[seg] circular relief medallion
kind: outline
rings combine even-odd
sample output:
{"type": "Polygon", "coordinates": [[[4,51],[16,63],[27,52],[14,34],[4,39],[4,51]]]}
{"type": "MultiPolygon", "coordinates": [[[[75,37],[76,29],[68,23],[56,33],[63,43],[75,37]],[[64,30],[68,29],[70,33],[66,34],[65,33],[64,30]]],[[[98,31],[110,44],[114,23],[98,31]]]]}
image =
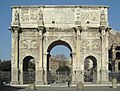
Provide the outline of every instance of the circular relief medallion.
{"type": "Polygon", "coordinates": [[[100,41],[98,40],[93,40],[92,43],[92,49],[99,49],[100,47],[100,41]]]}
{"type": "Polygon", "coordinates": [[[82,40],[81,46],[82,44],[82,49],[87,50],[89,50],[90,47],[89,46],[90,42],[89,44],[89,41],[85,40],[83,42],[82,40]]]}

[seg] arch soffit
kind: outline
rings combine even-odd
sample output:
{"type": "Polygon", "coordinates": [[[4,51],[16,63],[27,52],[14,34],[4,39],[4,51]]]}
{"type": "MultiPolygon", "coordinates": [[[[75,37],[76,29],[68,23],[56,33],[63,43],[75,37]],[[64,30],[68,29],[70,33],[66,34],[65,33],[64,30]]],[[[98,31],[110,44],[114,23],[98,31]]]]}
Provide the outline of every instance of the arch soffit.
{"type": "Polygon", "coordinates": [[[52,48],[53,48],[58,45],[63,45],[67,47],[72,53],[73,51],[73,47],[71,43],[69,42],[71,41],[63,40],[54,40],[52,41],[48,44],[46,48],[46,52],[50,52],[52,48]]]}
{"type": "Polygon", "coordinates": [[[97,60],[98,60],[96,56],[94,55],[88,55],[84,57],[84,61],[86,58],[89,58],[93,61],[92,59],[95,59],[97,64],[97,60]]]}
{"type": "Polygon", "coordinates": [[[22,57],[21,63],[23,64],[23,62],[25,58],[30,56],[30,57],[34,58],[36,64],[36,57],[35,59],[34,55],[26,55],[22,57]]]}

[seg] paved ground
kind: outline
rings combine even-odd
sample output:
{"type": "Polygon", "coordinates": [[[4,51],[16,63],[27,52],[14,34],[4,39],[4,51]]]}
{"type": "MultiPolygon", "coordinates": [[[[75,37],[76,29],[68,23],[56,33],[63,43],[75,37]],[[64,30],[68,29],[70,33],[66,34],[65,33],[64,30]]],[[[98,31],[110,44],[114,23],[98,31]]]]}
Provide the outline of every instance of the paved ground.
{"type": "MultiPolygon", "coordinates": [[[[75,87],[37,87],[35,91],[81,91],[83,90],[79,90],[75,87]]],[[[108,86],[106,87],[105,85],[104,87],[102,86],[97,87],[93,86],[88,86],[90,87],[85,86],[87,87],[84,87],[84,91],[120,91],[120,86],[116,88],[112,88],[108,86]]],[[[15,87],[7,86],[1,89],[0,90],[1,91],[31,91],[27,88],[29,87],[15,87]]]]}

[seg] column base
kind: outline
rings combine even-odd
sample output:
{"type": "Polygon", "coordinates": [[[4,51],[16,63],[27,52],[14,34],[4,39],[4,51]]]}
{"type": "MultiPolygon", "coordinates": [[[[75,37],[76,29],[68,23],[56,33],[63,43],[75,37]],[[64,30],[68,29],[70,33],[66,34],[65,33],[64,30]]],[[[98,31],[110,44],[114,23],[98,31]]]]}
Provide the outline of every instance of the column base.
{"type": "Polygon", "coordinates": [[[20,83],[17,81],[11,81],[11,85],[18,85],[20,83]]]}
{"type": "Polygon", "coordinates": [[[38,85],[44,85],[44,82],[42,81],[35,81],[35,84],[38,85]]]}
{"type": "Polygon", "coordinates": [[[77,85],[78,82],[74,81],[72,81],[71,84],[73,85],[77,85]]]}
{"type": "Polygon", "coordinates": [[[23,81],[20,81],[20,84],[23,85],[23,81]]]}

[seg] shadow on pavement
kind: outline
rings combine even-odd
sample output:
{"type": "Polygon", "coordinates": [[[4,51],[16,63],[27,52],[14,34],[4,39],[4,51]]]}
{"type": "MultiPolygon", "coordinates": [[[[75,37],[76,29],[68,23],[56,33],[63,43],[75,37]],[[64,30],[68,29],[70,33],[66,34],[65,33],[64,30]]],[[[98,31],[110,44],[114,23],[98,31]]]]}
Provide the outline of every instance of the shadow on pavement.
{"type": "Polygon", "coordinates": [[[1,91],[22,91],[20,90],[25,89],[25,87],[19,87],[7,86],[3,86],[0,90],[1,91]]]}

